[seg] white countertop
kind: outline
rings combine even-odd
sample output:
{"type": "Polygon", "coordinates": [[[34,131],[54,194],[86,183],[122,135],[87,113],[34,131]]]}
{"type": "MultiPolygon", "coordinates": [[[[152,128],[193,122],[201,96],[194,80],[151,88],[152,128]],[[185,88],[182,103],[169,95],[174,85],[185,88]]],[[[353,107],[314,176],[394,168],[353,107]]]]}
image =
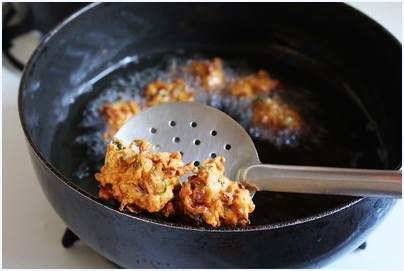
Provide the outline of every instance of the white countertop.
{"type": "MultiPolygon", "coordinates": [[[[40,187],[29,157],[25,139],[19,121],[17,105],[17,94],[20,77],[20,72],[5,67],[3,62],[2,71],[2,171],[2,230],[2,268],[115,268],[117,267],[94,252],[82,242],[77,242],[71,249],[65,249],[61,244],[61,238],[66,227],[50,205],[40,187]]],[[[367,246],[365,250],[357,250],[347,255],[327,267],[331,269],[372,269],[403,269],[403,210],[402,201],[400,200],[382,223],[373,233],[367,241],[367,246]]],[[[357,8],[376,20],[393,34],[401,42],[401,31],[402,5],[400,1],[395,3],[352,3],[351,5],[357,8]]],[[[33,48],[24,48],[26,54],[30,54],[33,48]]],[[[29,35],[26,39],[30,39],[29,35]]]]}

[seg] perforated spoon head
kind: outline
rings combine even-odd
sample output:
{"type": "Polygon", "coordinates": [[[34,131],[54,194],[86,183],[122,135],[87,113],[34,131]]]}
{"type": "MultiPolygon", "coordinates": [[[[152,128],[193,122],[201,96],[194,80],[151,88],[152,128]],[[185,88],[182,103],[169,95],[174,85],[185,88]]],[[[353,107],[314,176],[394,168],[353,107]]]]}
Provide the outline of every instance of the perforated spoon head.
{"type": "Polygon", "coordinates": [[[151,107],[142,111],[129,120],[117,133],[115,137],[121,140],[126,144],[130,144],[133,140],[138,139],[146,140],[153,144],[156,151],[172,152],[177,151],[181,152],[184,163],[193,162],[195,166],[209,158],[213,158],[217,156],[222,156],[226,159],[224,163],[225,169],[225,176],[231,179],[235,178],[239,168],[253,164],[260,163],[258,157],[254,144],[245,130],[234,120],[229,116],[223,112],[207,105],[193,102],[170,102],[151,107]]]}

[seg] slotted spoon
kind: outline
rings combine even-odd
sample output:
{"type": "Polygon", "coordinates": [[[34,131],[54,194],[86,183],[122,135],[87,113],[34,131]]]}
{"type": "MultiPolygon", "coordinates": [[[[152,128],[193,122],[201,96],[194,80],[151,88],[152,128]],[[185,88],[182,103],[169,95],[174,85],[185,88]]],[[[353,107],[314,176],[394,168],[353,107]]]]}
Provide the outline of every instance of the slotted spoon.
{"type": "Polygon", "coordinates": [[[144,139],[154,144],[154,150],[173,152],[178,150],[182,153],[184,162],[193,161],[196,166],[208,158],[219,156],[225,157],[225,174],[228,178],[241,182],[253,193],[260,190],[284,192],[342,195],[355,196],[371,196],[397,198],[401,198],[402,192],[402,170],[377,170],[342,168],[281,165],[261,164],[253,142],[245,130],[229,116],[221,111],[203,104],[191,102],[173,102],[165,103],[143,110],[127,122],[114,136],[129,145],[134,139],[144,139]]]}

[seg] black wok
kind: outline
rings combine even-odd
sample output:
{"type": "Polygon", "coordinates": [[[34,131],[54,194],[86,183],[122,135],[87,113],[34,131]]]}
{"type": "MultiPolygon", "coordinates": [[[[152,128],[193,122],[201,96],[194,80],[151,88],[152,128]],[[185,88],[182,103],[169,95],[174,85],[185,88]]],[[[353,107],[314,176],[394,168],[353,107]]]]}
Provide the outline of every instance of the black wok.
{"type": "Polygon", "coordinates": [[[262,140],[254,140],[262,162],[272,163],[391,169],[401,167],[401,45],[380,26],[362,14],[343,4],[282,4],[276,3],[254,4],[181,4],[109,3],[91,5],[78,12],[51,31],[37,49],[25,69],[19,92],[19,109],[22,126],[27,138],[32,160],[44,192],[54,208],[67,225],[78,237],[103,256],[122,267],[199,268],[283,268],[322,267],[362,244],[395,203],[393,199],[344,197],[261,192],[254,197],[257,208],[251,216],[252,226],[234,229],[226,228],[217,229],[193,226],[147,214],[136,215],[120,212],[114,202],[103,202],[97,198],[97,185],[92,176],[97,167],[100,153],[73,140],[80,133],[91,133],[91,129],[82,123],[83,111],[99,93],[99,84],[118,79],[128,69],[143,69],[169,54],[219,56],[228,59],[243,59],[256,69],[270,67],[283,82],[298,89],[309,89],[318,108],[313,113],[322,125],[320,143],[308,141],[307,146],[276,148],[262,140]],[[79,176],[76,170],[88,161],[94,161],[93,167],[87,165],[87,170],[79,176]]]}

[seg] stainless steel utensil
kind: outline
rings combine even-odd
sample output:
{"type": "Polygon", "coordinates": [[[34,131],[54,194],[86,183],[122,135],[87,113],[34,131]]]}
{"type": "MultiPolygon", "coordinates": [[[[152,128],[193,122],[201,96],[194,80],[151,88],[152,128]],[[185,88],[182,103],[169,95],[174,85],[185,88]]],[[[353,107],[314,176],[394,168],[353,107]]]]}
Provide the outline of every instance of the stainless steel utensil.
{"type": "Polygon", "coordinates": [[[153,149],[161,151],[180,151],[183,155],[184,162],[194,161],[195,166],[206,159],[221,156],[225,157],[225,174],[228,178],[241,182],[253,193],[260,190],[283,192],[361,196],[368,196],[401,198],[402,192],[402,170],[380,170],[300,166],[261,164],[253,142],[245,130],[229,116],[221,111],[203,104],[186,102],[175,102],[161,104],[142,111],[126,123],[118,132],[115,137],[122,140],[127,144],[131,143],[134,139],[143,139],[155,144],[153,149]]]}

